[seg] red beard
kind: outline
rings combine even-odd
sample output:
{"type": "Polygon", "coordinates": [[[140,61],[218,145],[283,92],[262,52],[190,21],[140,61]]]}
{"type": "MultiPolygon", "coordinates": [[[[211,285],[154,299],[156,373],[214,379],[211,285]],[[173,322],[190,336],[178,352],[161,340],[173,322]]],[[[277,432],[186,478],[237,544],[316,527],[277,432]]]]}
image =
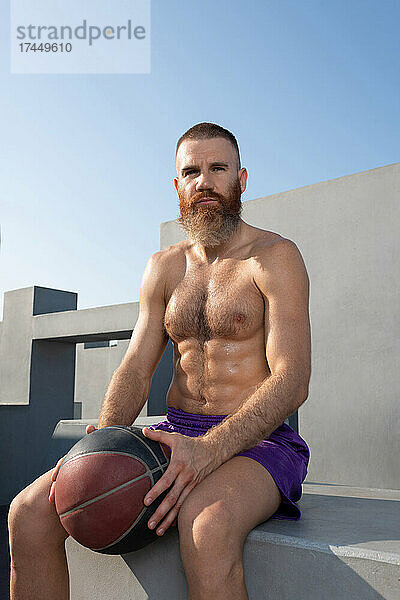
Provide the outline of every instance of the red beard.
{"type": "Polygon", "coordinates": [[[180,211],[180,216],[177,221],[184,229],[190,239],[205,246],[215,246],[227,241],[230,239],[240,223],[240,217],[242,209],[241,194],[241,189],[238,177],[230,187],[226,197],[214,192],[203,191],[197,193],[188,201],[182,193],[178,192],[180,211]],[[218,204],[196,204],[203,198],[209,198],[218,201],[218,204]]]}

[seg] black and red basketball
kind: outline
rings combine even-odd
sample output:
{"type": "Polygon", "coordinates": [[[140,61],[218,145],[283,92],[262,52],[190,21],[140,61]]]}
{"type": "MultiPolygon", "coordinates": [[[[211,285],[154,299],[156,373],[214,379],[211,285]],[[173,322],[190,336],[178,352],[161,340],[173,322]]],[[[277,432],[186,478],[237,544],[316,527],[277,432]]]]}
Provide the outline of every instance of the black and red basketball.
{"type": "Polygon", "coordinates": [[[79,543],[95,551],[106,554],[121,554],[140,549],[160,537],[153,530],[148,529],[148,521],[169,491],[165,491],[147,507],[143,502],[145,495],[164,473],[169,465],[171,451],[169,447],[146,437],[138,427],[111,426],[96,430],[83,438],[75,444],[65,457],[58,472],[55,487],[55,507],[64,528],[79,543]]]}

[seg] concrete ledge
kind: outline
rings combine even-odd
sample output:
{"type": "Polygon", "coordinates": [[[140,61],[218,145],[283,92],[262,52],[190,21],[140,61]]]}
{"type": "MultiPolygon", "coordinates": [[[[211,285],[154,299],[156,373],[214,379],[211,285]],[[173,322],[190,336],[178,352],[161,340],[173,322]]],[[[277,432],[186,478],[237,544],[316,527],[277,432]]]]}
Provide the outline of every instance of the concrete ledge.
{"type": "MultiPolygon", "coordinates": [[[[243,555],[245,578],[250,600],[273,599],[320,600],[329,596],[333,600],[397,600],[400,596],[400,539],[393,534],[400,531],[400,491],[384,491],[385,499],[377,498],[373,490],[337,486],[304,484],[300,506],[304,516],[297,522],[270,520],[256,527],[246,538],[243,555]],[[337,495],[337,488],[341,488],[342,495],[337,495]]],[[[187,585],[180,556],[178,532],[175,527],[151,545],[139,551],[119,557],[105,557],[83,548],[72,539],[67,540],[67,551],[71,577],[71,599],[92,598],[135,600],[182,600],[187,598],[187,585]]]]}
{"type": "MultiPolygon", "coordinates": [[[[328,596],[332,600],[398,600],[400,593],[400,490],[361,488],[333,484],[303,483],[303,495],[299,503],[302,513],[301,521],[268,520],[249,533],[244,546],[243,557],[246,583],[250,600],[273,599],[320,600],[328,596]]],[[[179,534],[176,528],[171,528],[164,536],[142,550],[117,557],[98,554],[84,548],[70,538],[66,542],[67,553],[71,577],[71,600],[90,598],[113,600],[178,600],[187,598],[187,585],[179,549],[179,534]]],[[[85,432],[86,425],[97,421],[84,420],[80,421],[60,421],[54,432],[47,460],[50,468],[85,432]]],[[[148,425],[162,420],[163,416],[139,417],[134,423],[138,426],[148,425]]]]}

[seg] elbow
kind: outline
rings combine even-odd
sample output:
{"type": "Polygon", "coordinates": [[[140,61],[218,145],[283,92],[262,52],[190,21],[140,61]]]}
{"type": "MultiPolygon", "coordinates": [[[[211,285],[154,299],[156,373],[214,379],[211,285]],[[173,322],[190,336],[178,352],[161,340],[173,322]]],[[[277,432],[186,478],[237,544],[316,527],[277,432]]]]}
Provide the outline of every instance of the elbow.
{"type": "Polygon", "coordinates": [[[308,384],[304,386],[302,386],[298,389],[297,404],[297,408],[298,408],[307,400],[309,393],[309,388],[308,384]]]}
{"type": "Polygon", "coordinates": [[[309,364],[307,368],[303,370],[302,376],[300,377],[299,382],[298,396],[299,406],[300,406],[307,400],[309,393],[309,387],[311,376],[311,364],[309,364]]]}
{"type": "Polygon", "coordinates": [[[300,375],[293,375],[287,371],[279,374],[278,376],[289,381],[288,397],[293,404],[293,411],[295,411],[305,402],[308,397],[309,391],[309,382],[310,378],[309,376],[305,377],[304,374],[300,375]]]}

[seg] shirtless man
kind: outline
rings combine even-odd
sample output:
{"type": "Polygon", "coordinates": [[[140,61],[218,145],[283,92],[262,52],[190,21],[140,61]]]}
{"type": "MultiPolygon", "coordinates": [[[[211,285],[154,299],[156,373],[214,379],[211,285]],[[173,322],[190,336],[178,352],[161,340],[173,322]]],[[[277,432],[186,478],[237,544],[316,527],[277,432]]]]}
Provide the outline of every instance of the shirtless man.
{"type": "MultiPolygon", "coordinates": [[[[167,471],[146,495],[153,500],[167,488],[171,488],[151,520],[160,536],[172,525],[178,525],[181,556],[189,587],[189,600],[248,600],[241,556],[246,536],[256,525],[272,517],[297,520],[301,514],[294,502],[300,497],[309,457],[307,443],[283,421],[306,400],[311,369],[310,328],[308,309],[309,282],[304,262],[295,243],[273,232],[250,226],[241,219],[241,194],[246,190],[247,170],[241,167],[238,145],[231,132],[211,123],[201,123],[188,130],[178,141],[176,159],[177,177],[173,180],[179,198],[180,222],[189,238],[149,257],[140,288],[140,313],[124,359],[111,378],[97,427],[132,424],[146,401],[154,371],[170,337],[174,346],[174,376],[167,395],[167,420],[143,431],[148,437],[166,444],[173,450],[167,471]]],[[[66,600],[69,596],[69,579],[64,543],[67,536],[54,509],[54,486],[60,461],[55,469],[42,475],[12,501],[9,517],[11,556],[11,600],[66,600]]]]}

